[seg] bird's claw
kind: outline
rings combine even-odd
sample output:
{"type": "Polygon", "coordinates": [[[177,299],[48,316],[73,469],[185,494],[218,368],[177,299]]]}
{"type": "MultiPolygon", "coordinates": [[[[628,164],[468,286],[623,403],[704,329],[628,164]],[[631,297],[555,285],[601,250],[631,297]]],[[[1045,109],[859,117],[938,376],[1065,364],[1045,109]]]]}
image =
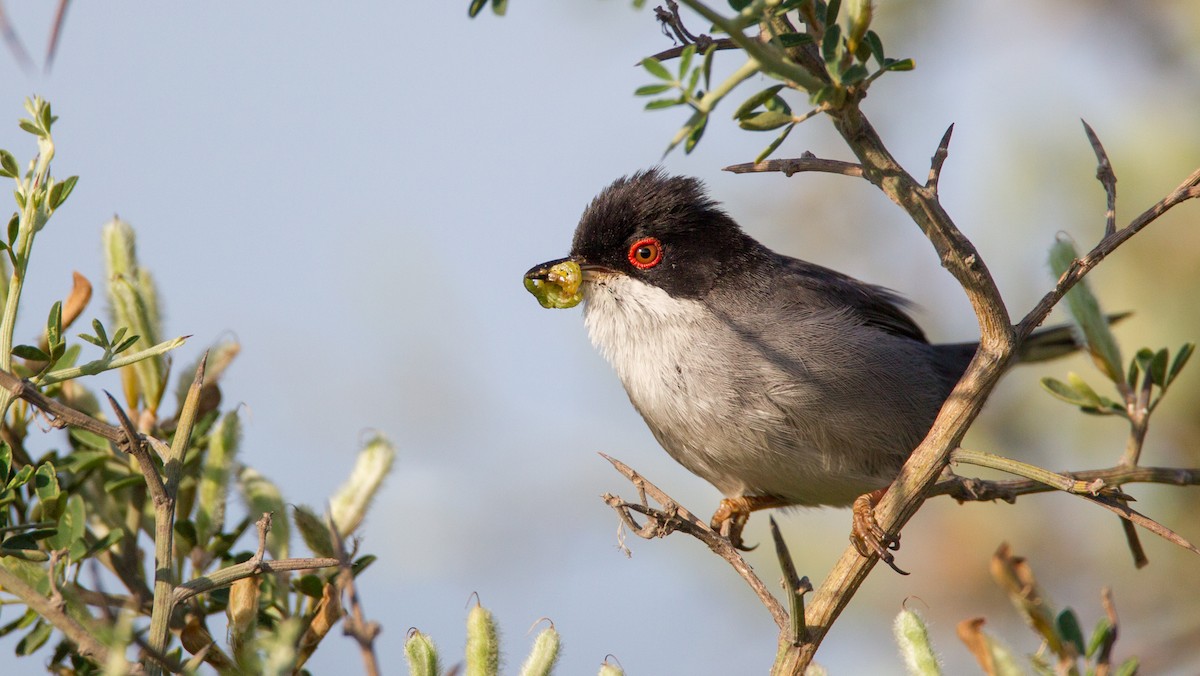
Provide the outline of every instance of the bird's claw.
{"type": "Polygon", "coordinates": [[[900,535],[886,532],[878,523],[874,514],[874,507],[882,496],[882,490],[861,496],[855,500],[852,510],[853,522],[850,538],[851,542],[860,555],[865,557],[874,555],[900,575],[908,575],[909,573],[899,568],[894,562],[895,558],[891,552],[899,550],[900,544],[900,535]]]}
{"type": "Polygon", "coordinates": [[[721,501],[710,522],[710,527],[727,539],[732,547],[741,551],[753,551],[758,545],[746,546],[743,541],[741,535],[750,515],[750,510],[744,499],[732,498],[726,498],[721,501]]]}

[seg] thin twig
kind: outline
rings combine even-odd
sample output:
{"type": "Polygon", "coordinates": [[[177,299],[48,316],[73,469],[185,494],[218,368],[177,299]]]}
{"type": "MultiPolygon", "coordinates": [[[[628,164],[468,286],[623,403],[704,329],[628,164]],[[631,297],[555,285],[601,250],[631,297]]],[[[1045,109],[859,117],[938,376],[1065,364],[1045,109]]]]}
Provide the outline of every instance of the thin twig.
{"type": "Polygon", "coordinates": [[[356,589],[351,558],[346,551],[342,534],[338,530],[337,526],[331,518],[328,523],[333,535],[333,540],[340,570],[337,580],[339,587],[344,590],[350,600],[350,612],[343,620],[343,630],[346,635],[351,637],[358,643],[365,670],[368,676],[378,676],[380,672],[378,661],[373,642],[382,630],[377,622],[366,620],[356,589]]]}
{"type": "Polygon", "coordinates": [[[199,594],[208,592],[228,586],[239,580],[264,573],[326,568],[339,565],[338,559],[325,557],[315,558],[294,558],[269,561],[265,559],[267,539],[272,523],[272,516],[270,512],[264,512],[256,524],[258,535],[256,552],[252,558],[244,562],[215,571],[176,586],[172,593],[172,604],[177,605],[199,594]]]}
{"type": "Polygon", "coordinates": [[[723,169],[736,174],[746,173],[769,172],[780,172],[788,176],[802,172],[815,172],[830,173],[855,177],[863,177],[863,165],[849,162],[819,158],[807,151],[799,158],[767,160],[763,162],[734,164],[723,169]]]}
{"type": "MultiPolygon", "coordinates": [[[[1018,496],[1059,490],[1036,480],[982,480],[953,475],[949,478],[938,482],[929,492],[929,496],[947,495],[961,502],[1002,500],[1006,502],[1014,502],[1018,496]]],[[[1181,486],[1200,485],[1200,469],[1157,467],[1127,467],[1118,466],[1109,468],[1061,473],[1064,477],[1090,484],[1099,480],[1108,486],[1118,486],[1130,483],[1150,483],[1181,486]]]]}
{"type": "Polygon", "coordinates": [[[791,635],[791,621],[782,606],[753,571],[735,547],[705,522],[677,503],[664,492],[621,461],[601,453],[617,470],[637,488],[641,503],[629,503],[616,496],[609,494],[603,496],[604,501],[618,513],[625,524],[638,535],[646,539],[665,536],[676,530],[687,533],[700,540],[719,556],[728,562],[748,584],[773,617],[782,635],[791,635]],[[638,525],[630,515],[631,510],[649,518],[645,525],[638,525]],[[647,496],[665,508],[661,510],[648,506],[647,496]]]}
{"type": "MultiPolygon", "coordinates": [[[[728,38],[712,39],[710,37],[706,47],[700,47],[700,40],[696,44],[697,52],[701,54],[706,54],[709,49],[714,49],[718,51],[739,49],[736,43],[728,38]]],[[[653,54],[650,58],[660,61],[664,61],[678,58],[690,44],[684,44],[653,54]]],[[[640,61],[634,66],[641,66],[642,62],[640,61]]],[[[702,38],[708,36],[699,36],[702,38]]]]}
{"type": "Polygon", "coordinates": [[[1081,258],[1075,260],[1059,278],[1054,288],[1044,296],[1017,326],[1017,332],[1022,340],[1045,320],[1050,311],[1068,291],[1106,257],[1122,244],[1172,208],[1190,199],[1200,197],[1200,169],[1197,169],[1172,191],[1125,226],[1100,240],[1093,249],[1081,258]]]}
{"type": "Polygon", "coordinates": [[[1116,230],[1116,218],[1115,214],[1116,198],[1116,177],[1106,152],[1098,137],[1090,125],[1085,120],[1081,120],[1088,139],[1095,153],[1098,163],[1096,177],[1104,188],[1107,202],[1105,236],[1112,235],[1116,230]]]}

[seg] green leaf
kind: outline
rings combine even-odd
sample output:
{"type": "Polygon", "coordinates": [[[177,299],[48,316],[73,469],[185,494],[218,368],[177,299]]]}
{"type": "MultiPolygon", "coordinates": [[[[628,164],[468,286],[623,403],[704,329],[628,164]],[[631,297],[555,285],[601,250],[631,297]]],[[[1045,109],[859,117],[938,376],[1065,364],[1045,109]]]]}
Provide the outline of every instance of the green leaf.
{"type": "Polygon", "coordinates": [[[747,116],[754,110],[776,96],[782,89],[785,85],[780,84],[767,88],[756,93],[745,100],[735,111],[733,115],[733,119],[740,119],[747,116]]]}
{"type": "Polygon", "coordinates": [[[1084,407],[1095,406],[1093,399],[1078,391],[1073,387],[1053,377],[1042,377],[1041,382],[1042,386],[1052,395],[1068,403],[1078,406],[1084,407]]]}
{"type": "Polygon", "coordinates": [[[673,84],[653,84],[651,85],[645,85],[636,89],[634,93],[637,96],[647,96],[659,94],[673,89],[673,84]]]}
{"type": "Polygon", "coordinates": [[[1097,624],[1088,643],[1085,655],[1089,659],[1093,657],[1103,644],[1107,641],[1112,633],[1112,627],[1107,618],[1102,618],[1097,624]]]}
{"type": "Polygon", "coordinates": [[[1084,638],[1077,617],[1071,608],[1066,608],[1056,617],[1056,628],[1061,638],[1066,642],[1072,643],[1075,647],[1078,654],[1085,654],[1084,638]]]}
{"type": "Polygon", "coordinates": [[[757,163],[766,160],[782,143],[787,137],[796,125],[792,124],[786,127],[754,160],[757,163]]]}
{"type": "Polygon", "coordinates": [[[654,110],[667,108],[677,106],[686,102],[682,99],[657,99],[647,103],[644,108],[646,110],[654,110]]]}
{"type": "Polygon", "coordinates": [[[197,546],[199,540],[194,522],[188,519],[178,519],[174,525],[174,531],[176,536],[177,544],[181,551],[188,551],[197,546]]]}
{"type": "Polygon", "coordinates": [[[753,131],[768,131],[776,129],[791,123],[795,120],[792,115],[774,111],[765,111],[739,120],[738,124],[743,129],[753,131]]]}
{"type": "Polygon", "coordinates": [[[1138,657],[1131,657],[1121,664],[1114,673],[1113,676],[1133,676],[1138,673],[1139,665],[1140,663],[1138,657]]]}
{"type": "Polygon", "coordinates": [[[869,30],[865,36],[864,41],[869,48],[872,54],[881,67],[886,62],[882,43],[880,38],[873,30],[869,30]]]}
{"type": "Polygon", "coordinates": [[[17,645],[15,651],[18,656],[26,656],[35,652],[45,644],[52,634],[53,626],[46,622],[39,620],[34,629],[21,639],[17,645]]]}
{"type": "Polygon", "coordinates": [[[92,325],[95,335],[100,342],[100,346],[104,347],[109,344],[109,340],[107,334],[103,325],[99,319],[93,319],[92,325]]]}
{"type": "Polygon", "coordinates": [[[1195,349],[1195,343],[1185,343],[1178,351],[1169,369],[1165,383],[1169,385],[1174,381],[1188,361],[1195,349]]]}
{"type": "Polygon", "coordinates": [[[107,481],[104,485],[104,491],[110,494],[114,494],[128,487],[135,486],[144,483],[144,478],[140,475],[130,475],[124,477],[107,481]]]}
{"type": "Polygon", "coordinates": [[[915,62],[910,58],[899,60],[887,59],[883,66],[883,70],[888,71],[912,71],[915,67],[915,62]]]}
{"type": "Polygon", "coordinates": [[[740,12],[750,5],[752,0],[728,0],[729,6],[736,12],[740,12]]]}
{"type": "Polygon", "coordinates": [[[122,353],[132,347],[141,337],[137,335],[134,335],[127,338],[123,341],[117,342],[112,348],[112,354],[115,355],[122,353]]]}
{"type": "Polygon", "coordinates": [[[83,498],[77,494],[72,494],[67,499],[66,508],[60,516],[55,535],[47,540],[47,546],[53,550],[65,549],[84,536],[86,524],[86,516],[83,498]]]}
{"type": "Polygon", "coordinates": [[[124,532],[122,528],[117,528],[108,532],[105,537],[89,547],[85,553],[79,560],[83,560],[105,551],[112,547],[124,537],[124,532]]]}
{"type": "Polygon", "coordinates": [[[1167,349],[1163,348],[1154,354],[1149,364],[1149,374],[1153,383],[1161,387],[1166,383],[1169,355],[1167,349]]]}
{"type": "Polygon", "coordinates": [[[475,18],[487,3],[487,0],[471,0],[468,10],[468,16],[471,18],[475,18]]]}
{"type": "Polygon", "coordinates": [[[12,154],[6,150],[0,149],[0,176],[11,178],[19,177],[19,167],[17,162],[12,154]]]}
{"type": "Polygon", "coordinates": [[[6,625],[0,628],[0,637],[6,636],[16,630],[25,628],[33,624],[40,617],[34,610],[29,609],[20,617],[6,625]]]}
{"type": "Polygon", "coordinates": [[[825,18],[825,22],[827,31],[832,27],[836,26],[837,18],[840,12],[841,0],[830,0],[827,6],[825,18]]]}
{"type": "Polygon", "coordinates": [[[23,119],[19,121],[19,127],[23,130],[40,138],[40,137],[44,136],[44,132],[31,122],[23,119]]]}
{"type": "Polygon", "coordinates": [[[318,599],[322,598],[325,584],[322,579],[313,574],[306,574],[292,581],[292,586],[294,590],[308,597],[318,599]]]}
{"type": "MultiPolygon", "coordinates": [[[[70,438],[74,440],[80,447],[96,449],[93,456],[103,462],[110,456],[108,440],[94,432],[71,426],[68,433],[70,438]]],[[[78,473],[90,469],[93,465],[89,464],[85,466],[67,467],[70,471],[78,473]]],[[[83,456],[85,453],[79,452],[74,456],[83,456]]]]}
{"type": "Polygon", "coordinates": [[[6,443],[0,440],[0,487],[6,484],[11,470],[12,456],[11,447],[6,443]]]}
{"type": "Polygon", "coordinates": [[[687,139],[684,146],[685,154],[690,154],[699,142],[702,137],[706,127],[708,115],[706,114],[701,116],[700,121],[692,128],[691,132],[687,135],[687,139]]]}
{"type": "MultiPolygon", "coordinates": [[[[35,472],[34,485],[36,495],[44,507],[51,507],[57,501],[60,494],[60,489],[54,465],[48,461],[41,464],[35,472]]],[[[44,514],[48,518],[57,518],[58,514],[44,514]]]]}
{"type": "Polygon", "coordinates": [[[52,535],[56,532],[54,529],[36,529],[7,537],[3,541],[0,547],[6,554],[11,554],[15,552],[37,550],[39,549],[38,540],[43,539],[52,535]]]}
{"type": "Polygon", "coordinates": [[[7,490],[11,490],[17,488],[26,484],[34,474],[34,467],[31,465],[25,465],[10,479],[6,487],[7,490]]]}
{"type": "Polygon", "coordinates": [[[12,353],[14,356],[31,361],[36,361],[45,362],[50,361],[50,356],[38,348],[30,345],[18,345],[13,348],[12,353]]]}
{"type": "Polygon", "coordinates": [[[351,569],[352,575],[356,578],[372,564],[377,560],[377,556],[368,554],[363,556],[356,560],[351,565],[351,569]]]}
{"type": "Polygon", "coordinates": [[[861,64],[854,64],[845,70],[841,77],[843,84],[850,85],[855,84],[863,80],[867,77],[868,73],[867,69],[861,64]]]}
{"type": "Polygon", "coordinates": [[[839,25],[834,24],[827,27],[822,44],[822,55],[824,60],[831,75],[836,72],[836,65],[839,57],[838,52],[841,45],[841,29],[839,25]]]}
{"type": "Polygon", "coordinates": [[[323,520],[317,516],[311,509],[299,504],[293,508],[293,519],[305,542],[315,555],[325,557],[335,557],[335,549],[329,529],[323,520]]]}
{"type": "MultiPolygon", "coordinates": [[[[7,239],[10,245],[15,245],[17,239],[19,234],[19,218],[18,214],[15,214],[9,221],[7,233],[7,239]]],[[[21,201],[23,209],[23,198],[21,201]]]]}
{"type": "Polygon", "coordinates": [[[498,16],[504,16],[506,13],[508,4],[507,0],[492,0],[492,9],[494,14],[498,16]]]}
{"type": "Polygon", "coordinates": [[[674,82],[675,78],[662,63],[652,57],[647,57],[640,62],[644,68],[652,75],[668,82],[674,82]]]}
{"type": "Polygon", "coordinates": [[[51,191],[49,202],[51,209],[56,209],[64,203],[74,189],[78,180],[78,176],[70,176],[62,182],[55,184],[51,191]]]}
{"type": "Polygon", "coordinates": [[[696,69],[691,72],[690,76],[688,79],[687,84],[684,90],[685,96],[691,97],[696,90],[697,85],[698,85],[701,73],[700,69],[696,69]]]}
{"type": "Polygon", "coordinates": [[[688,44],[682,51],[679,58],[680,60],[678,72],[678,80],[682,81],[684,77],[689,71],[692,60],[695,54],[695,44],[688,44]]]}
{"type": "Polygon", "coordinates": [[[715,45],[711,46],[705,54],[702,69],[705,89],[711,89],[711,70],[714,57],[717,50],[715,45]]]}

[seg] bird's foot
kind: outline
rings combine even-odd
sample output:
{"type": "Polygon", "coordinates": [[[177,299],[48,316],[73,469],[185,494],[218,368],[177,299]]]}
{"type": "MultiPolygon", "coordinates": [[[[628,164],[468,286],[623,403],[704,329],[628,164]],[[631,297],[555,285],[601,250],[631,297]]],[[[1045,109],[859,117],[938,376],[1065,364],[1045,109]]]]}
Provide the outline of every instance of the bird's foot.
{"type": "Polygon", "coordinates": [[[751,512],[774,507],[787,506],[787,502],[773,496],[739,496],[722,499],[710,522],[710,527],[725,537],[734,548],[743,551],[753,551],[758,546],[745,546],[741,536],[742,532],[750,516],[751,512]]]}
{"type": "Polygon", "coordinates": [[[899,574],[909,575],[894,563],[894,556],[892,552],[899,549],[899,535],[894,535],[884,531],[875,518],[874,509],[887,491],[886,487],[858,497],[852,505],[853,523],[850,540],[859,554],[865,557],[873,554],[899,574]]]}

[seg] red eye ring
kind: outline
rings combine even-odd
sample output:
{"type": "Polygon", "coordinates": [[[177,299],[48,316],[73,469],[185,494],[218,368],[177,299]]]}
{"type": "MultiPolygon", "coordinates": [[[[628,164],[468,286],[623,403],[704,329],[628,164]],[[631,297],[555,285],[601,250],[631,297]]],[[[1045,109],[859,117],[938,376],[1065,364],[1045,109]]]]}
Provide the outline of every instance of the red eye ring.
{"type": "Polygon", "coordinates": [[[663,257],[663,248],[661,243],[658,239],[650,237],[640,239],[631,245],[628,254],[628,259],[631,264],[640,269],[649,269],[659,264],[663,257]]]}

